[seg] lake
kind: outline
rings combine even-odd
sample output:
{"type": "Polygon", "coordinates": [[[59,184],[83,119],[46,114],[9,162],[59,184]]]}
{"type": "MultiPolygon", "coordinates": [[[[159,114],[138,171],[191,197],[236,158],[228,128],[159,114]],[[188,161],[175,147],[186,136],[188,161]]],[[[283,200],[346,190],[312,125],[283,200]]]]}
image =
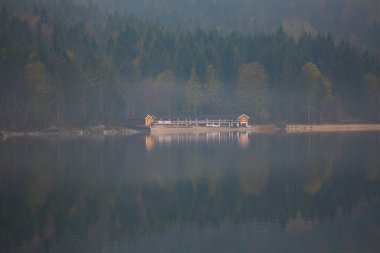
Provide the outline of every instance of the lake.
{"type": "Polygon", "coordinates": [[[11,138],[0,142],[0,252],[281,252],[380,252],[380,132],[373,133],[272,134],[222,133],[167,135],[158,136],[140,135],[126,137],[48,138],[11,138]]]}

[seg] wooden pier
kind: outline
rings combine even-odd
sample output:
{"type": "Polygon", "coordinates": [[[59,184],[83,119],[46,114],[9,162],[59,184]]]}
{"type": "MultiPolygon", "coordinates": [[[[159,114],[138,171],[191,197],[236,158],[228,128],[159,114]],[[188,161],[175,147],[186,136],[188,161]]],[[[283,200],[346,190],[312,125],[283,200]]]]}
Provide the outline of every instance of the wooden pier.
{"type": "Polygon", "coordinates": [[[147,115],[145,119],[145,125],[152,128],[156,127],[179,128],[202,127],[211,127],[226,128],[230,128],[249,127],[249,116],[243,114],[238,117],[234,118],[229,118],[207,119],[209,118],[201,119],[196,118],[194,119],[187,119],[189,118],[181,119],[177,118],[171,119],[172,118],[164,119],[159,119],[152,115],[147,115]]]}
{"type": "Polygon", "coordinates": [[[249,124],[249,116],[243,114],[238,117],[230,118],[225,118],[211,119],[205,118],[201,119],[195,118],[196,119],[184,118],[169,118],[165,119],[156,117],[152,115],[147,115],[145,119],[145,127],[149,128],[151,133],[175,133],[198,132],[218,132],[241,131],[248,131],[251,127],[249,124]]]}
{"type": "Polygon", "coordinates": [[[171,119],[167,120],[159,120],[151,124],[151,126],[157,126],[178,127],[190,127],[194,126],[215,127],[238,127],[240,126],[240,122],[238,120],[226,119],[211,120],[207,119],[200,120],[196,119],[183,119],[185,120],[176,119],[174,120],[171,119]]]}

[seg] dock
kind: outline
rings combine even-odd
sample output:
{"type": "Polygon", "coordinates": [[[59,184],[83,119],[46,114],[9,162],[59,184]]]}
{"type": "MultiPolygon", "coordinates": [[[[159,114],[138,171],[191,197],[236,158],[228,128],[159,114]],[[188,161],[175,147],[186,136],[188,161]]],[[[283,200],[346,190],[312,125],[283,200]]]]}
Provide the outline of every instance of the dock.
{"type": "Polygon", "coordinates": [[[251,127],[218,127],[196,126],[172,126],[158,125],[154,125],[150,127],[150,133],[153,134],[162,134],[183,133],[203,133],[222,132],[247,132],[252,130],[251,127]]]}
{"type": "Polygon", "coordinates": [[[234,128],[239,127],[240,122],[238,120],[228,119],[223,119],[213,120],[205,119],[201,120],[195,119],[189,119],[181,120],[178,119],[174,120],[157,120],[159,121],[153,123],[152,126],[156,126],[177,127],[191,127],[195,126],[216,127],[230,127],[228,128],[236,127],[234,128]]]}
{"type": "Polygon", "coordinates": [[[165,128],[177,128],[182,127],[180,128],[201,127],[230,128],[249,127],[249,119],[251,118],[244,114],[237,117],[231,117],[227,118],[220,117],[216,119],[212,119],[206,118],[201,119],[197,118],[193,119],[189,118],[159,118],[152,115],[147,115],[145,118],[145,125],[152,128],[156,127],[165,128]]]}
{"type": "Polygon", "coordinates": [[[159,118],[152,115],[147,115],[145,118],[145,126],[150,128],[151,133],[168,133],[201,132],[220,132],[243,131],[250,131],[249,118],[251,118],[244,114],[237,117],[222,118],[222,117],[210,119],[206,117],[202,119],[197,118],[193,119],[189,118],[173,118],[159,118]]]}

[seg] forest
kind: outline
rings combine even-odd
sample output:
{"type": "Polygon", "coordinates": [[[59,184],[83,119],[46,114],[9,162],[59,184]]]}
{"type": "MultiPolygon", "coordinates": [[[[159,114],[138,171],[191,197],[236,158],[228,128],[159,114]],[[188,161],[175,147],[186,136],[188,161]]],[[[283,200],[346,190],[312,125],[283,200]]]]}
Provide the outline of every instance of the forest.
{"type": "MultiPolygon", "coordinates": [[[[91,2],[107,12],[116,11],[133,15],[141,19],[154,22],[158,21],[166,27],[173,28],[184,28],[189,29],[198,27],[216,29],[224,34],[236,30],[250,34],[261,32],[267,33],[275,31],[281,25],[287,33],[297,38],[305,31],[312,34],[320,32],[333,34],[336,40],[344,38],[357,47],[366,48],[380,52],[380,6],[378,0],[158,0],[64,0],[84,4],[91,2]]],[[[58,2],[63,0],[0,0],[13,8],[24,10],[31,9],[37,3],[48,4],[58,2]]]]}
{"type": "Polygon", "coordinates": [[[285,27],[280,25],[272,31],[259,31],[251,34],[241,29],[220,30],[216,27],[171,27],[122,12],[109,10],[91,2],[61,1],[30,1],[26,8],[18,8],[4,0],[0,13],[0,128],[15,129],[26,129],[50,126],[85,126],[98,124],[121,125],[128,119],[142,117],[149,113],[173,117],[177,116],[230,115],[243,112],[251,116],[256,123],[270,123],[380,122],[380,58],[376,50],[354,46],[349,40],[339,39],[330,33],[304,31],[298,36],[292,36],[285,27]]]}

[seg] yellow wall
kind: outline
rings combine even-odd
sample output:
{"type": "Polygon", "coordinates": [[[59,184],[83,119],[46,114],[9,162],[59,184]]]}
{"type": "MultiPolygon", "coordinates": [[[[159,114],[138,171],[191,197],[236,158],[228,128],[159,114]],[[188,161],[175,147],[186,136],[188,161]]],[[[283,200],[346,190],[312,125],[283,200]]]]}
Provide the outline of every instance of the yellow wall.
{"type": "Polygon", "coordinates": [[[243,116],[244,117],[240,117],[239,120],[240,123],[248,123],[248,118],[243,116]]]}
{"type": "Polygon", "coordinates": [[[154,121],[154,120],[151,116],[147,116],[145,119],[145,125],[151,125],[154,121]]]}

